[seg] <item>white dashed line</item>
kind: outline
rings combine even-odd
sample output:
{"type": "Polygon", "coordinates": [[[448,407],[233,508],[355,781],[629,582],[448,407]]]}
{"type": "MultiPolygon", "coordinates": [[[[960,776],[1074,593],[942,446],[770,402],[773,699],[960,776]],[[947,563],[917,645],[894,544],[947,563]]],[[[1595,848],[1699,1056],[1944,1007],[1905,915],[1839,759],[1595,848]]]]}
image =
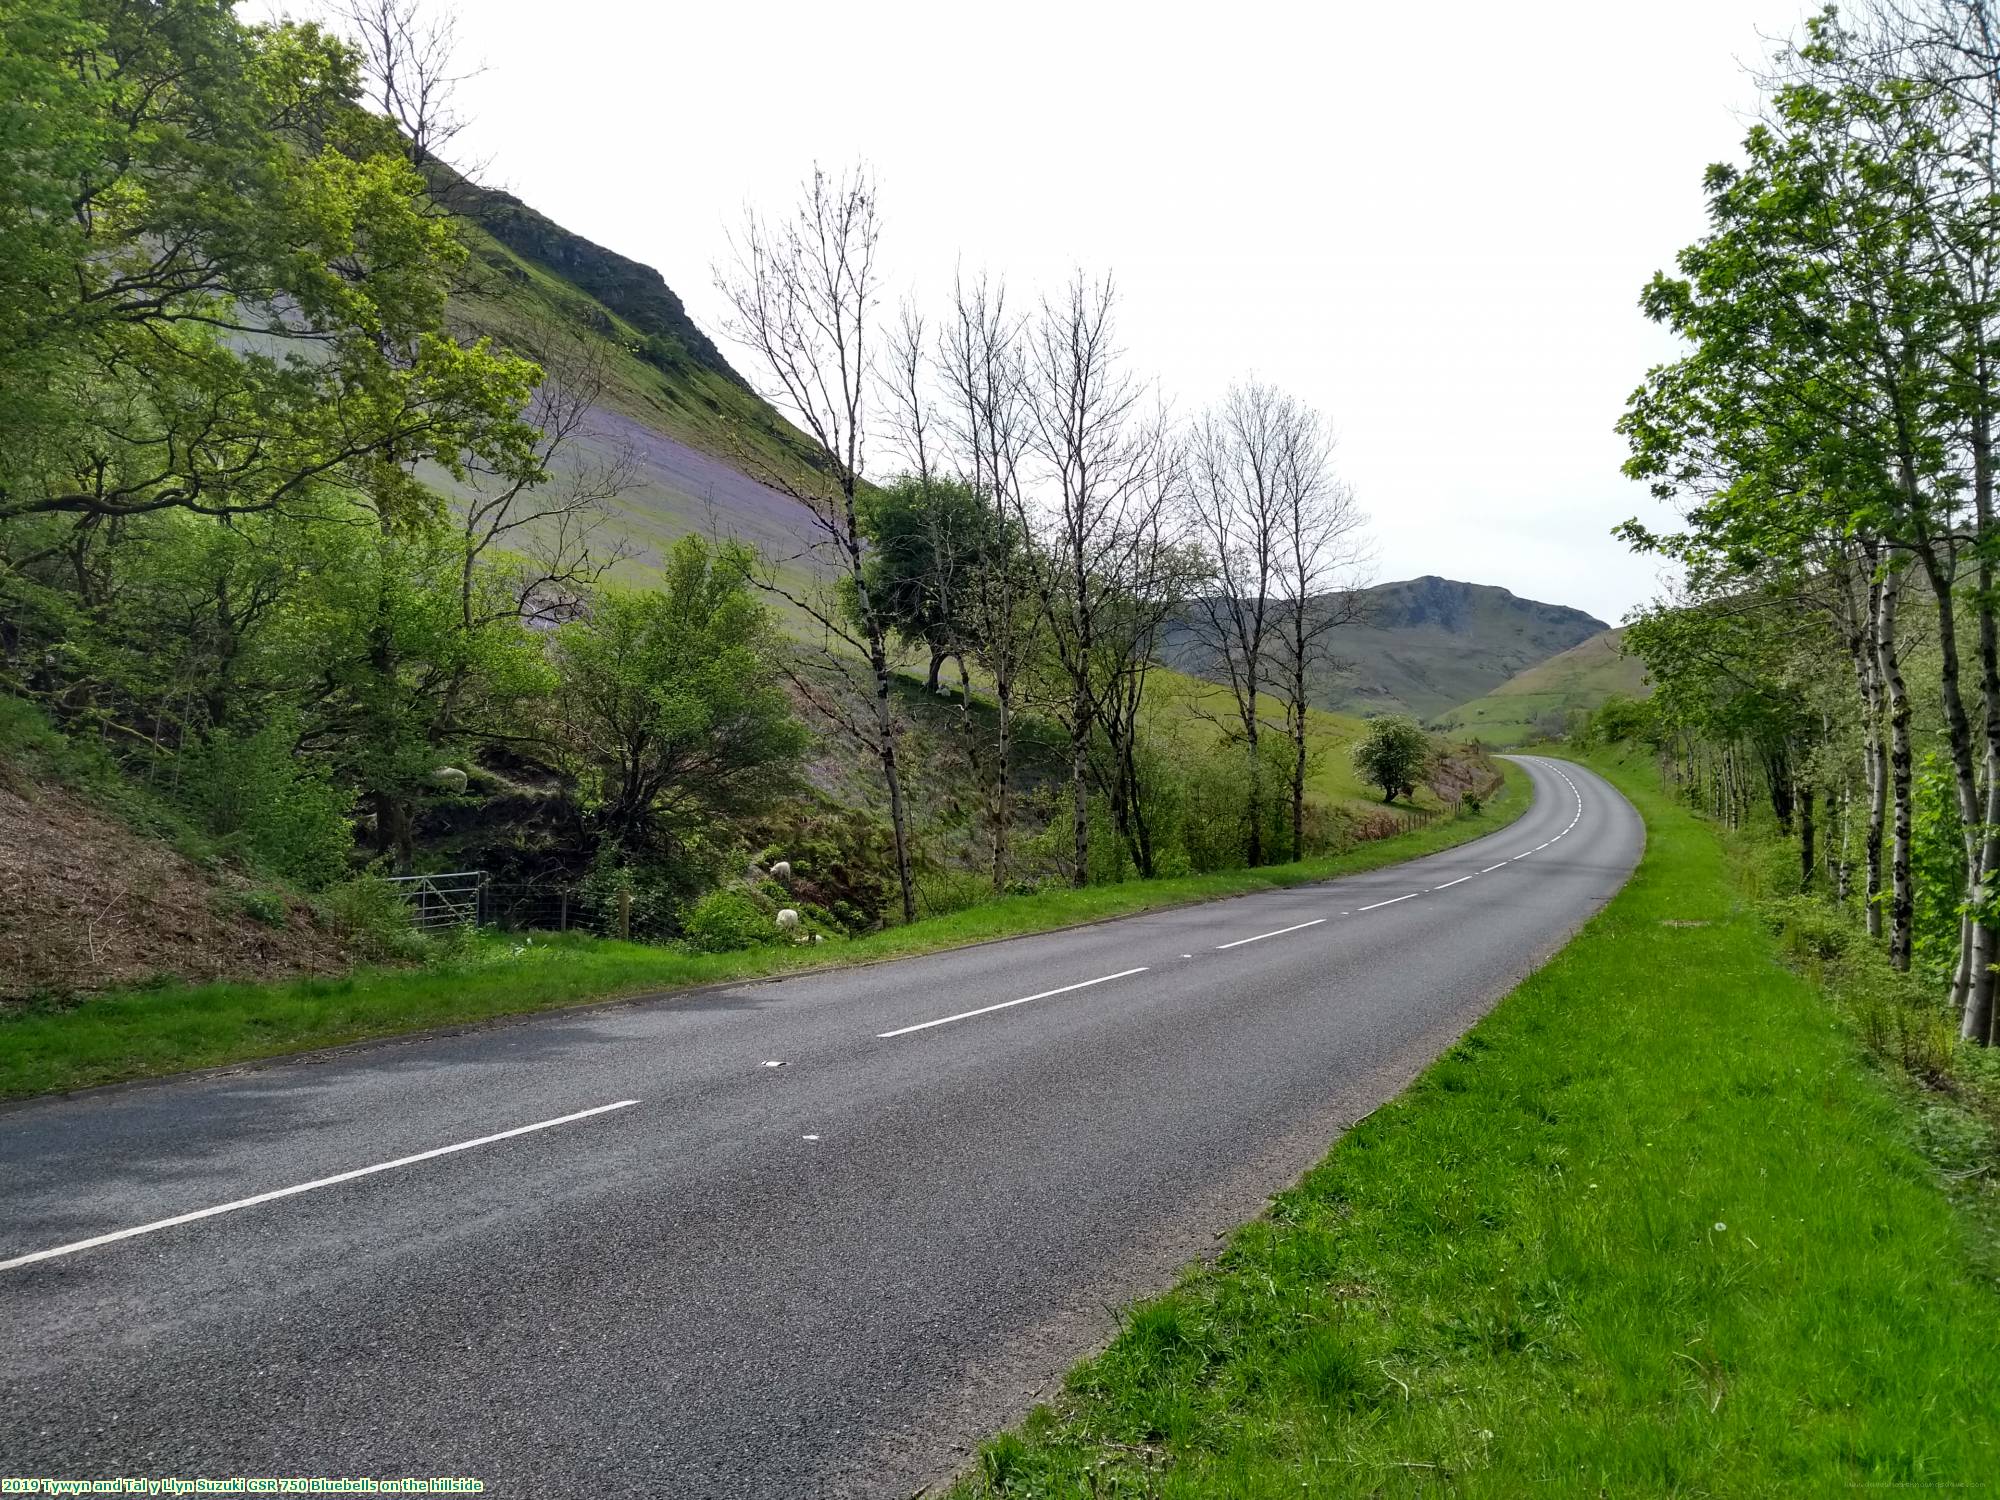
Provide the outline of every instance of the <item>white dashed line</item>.
{"type": "Polygon", "coordinates": [[[1458,884],[1464,883],[1474,877],[1471,874],[1445,883],[1432,889],[1435,891],[1439,891],[1450,888],[1458,884]]]}
{"type": "Polygon", "coordinates": [[[990,1013],[1033,1001],[1078,990],[1147,971],[1147,965],[1134,968],[996,1004],[904,1027],[877,1035],[878,1039],[888,1039],[990,1013]]]}
{"type": "Polygon", "coordinates": [[[1402,896],[1357,909],[1362,912],[1367,912],[1414,898],[1423,893],[1419,892],[1413,892],[1402,896]]]}
{"type": "Polygon", "coordinates": [[[1222,944],[1216,946],[1216,951],[1221,951],[1322,924],[1327,919],[1321,918],[1222,944]]]}
{"type": "Polygon", "coordinates": [[[1492,866],[1484,868],[1479,873],[1490,873],[1504,868],[1506,861],[1503,861],[1492,866]]]}
{"type": "Polygon", "coordinates": [[[0,1262],[0,1272],[311,1191],[471,1149],[636,1105],[639,1101],[630,1099],[608,1104],[322,1178],[122,1230],[104,1234],[0,1262]]]}

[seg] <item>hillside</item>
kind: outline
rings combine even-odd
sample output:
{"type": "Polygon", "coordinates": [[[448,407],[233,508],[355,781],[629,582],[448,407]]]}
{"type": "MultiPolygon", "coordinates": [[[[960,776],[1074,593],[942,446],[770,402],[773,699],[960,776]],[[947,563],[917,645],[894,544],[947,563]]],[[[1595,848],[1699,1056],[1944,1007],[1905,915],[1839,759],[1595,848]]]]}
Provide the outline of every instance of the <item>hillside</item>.
{"type": "MultiPolygon", "coordinates": [[[[689,533],[736,535],[777,558],[798,553],[808,518],[801,505],[750,474],[807,476],[813,459],[806,440],[758,395],[699,326],[658,271],[566,230],[512,195],[456,182],[446,196],[459,210],[473,255],[466,287],[453,299],[452,319],[464,332],[489,334],[504,344],[539,348],[555,335],[601,365],[604,389],[582,437],[555,461],[558,474],[618,459],[629,475],[605,531],[628,555],[619,572],[634,580],[652,571],[673,541],[689,533]]],[[[440,471],[426,476],[449,491],[459,488],[440,471]]]]}
{"type": "MultiPolygon", "coordinates": [[[[1605,624],[1580,610],[1521,598],[1503,588],[1427,576],[1362,590],[1362,619],[1338,626],[1330,637],[1339,666],[1327,675],[1316,700],[1318,706],[1339,713],[1367,715],[1403,711],[1425,719],[1496,688],[1523,669],[1547,659],[1608,628],[1605,624]]],[[[1166,655],[1178,668],[1206,676],[1203,650],[1185,625],[1170,632],[1166,655]]]]}
{"type": "Polygon", "coordinates": [[[1435,719],[1436,727],[1469,735],[1494,746],[1518,745],[1559,730],[1570,711],[1594,709],[1613,696],[1643,697],[1651,690],[1642,662],[1623,653],[1623,629],[1612,628],[1518,674],[1488,694],[1450,710],[1435,719]]]}

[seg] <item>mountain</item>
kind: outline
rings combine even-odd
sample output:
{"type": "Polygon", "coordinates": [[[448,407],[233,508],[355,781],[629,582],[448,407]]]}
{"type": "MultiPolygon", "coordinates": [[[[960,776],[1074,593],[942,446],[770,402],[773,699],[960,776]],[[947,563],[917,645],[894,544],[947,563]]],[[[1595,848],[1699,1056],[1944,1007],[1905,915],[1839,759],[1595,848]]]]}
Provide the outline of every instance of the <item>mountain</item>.
{"type": "MultiPolygon", "coordinates": [[[[453,179],[439,194],[456,211],[472,255],[464,289],[453,301],[451,317],[461,330],[525,349],[567,341],[601,365],[605,385],[584,432],[553,464],[558,472],[619,459],[629,476],[605,530],[628,554],[617,575],[636,582],[654,570],[674,541],[689,533],[734,535],[781,559],[797,554],[810,519],[797,501],[750,476],[807,476],[816,458],[806,439],[757,394],[692,318],[659,271],[567,230],[512,195],[453,179]]],[[[425,476],[450,492],[459,488],[448,475],[425,476]]]]}
{"type": "MultiPolygon", "coordinates": [[[[1345,713],[1406,712],[1425,719],[1496,688],[1524,668],[1544,660],[1608,628],[1605,623],[1579,610],[1520,598],[1504,588],[1427,576],[1362,590],[1360,619],[1333,628],[1330,649],[1340,665],[1328,674],[1315,700],[1319,707],[1345,713]]],[[[1170,663],[1205,676],[1204,651],[1185,622],[1169,631],[1166,652],[1170,663]]]]}
{"type": "Polygon", "coordinates": [[[1561,653],[1521,672],[1486,695],[1450,710],[1437,718],[1438,727],[1473,736],[1490,745],[1505,747],[1560,732],[1570,711],[1595,709],[1613,696],[1642,697],[1651,691],[1642,662],[1623,653],[1623,629],[1608,629],[1561,653]]]}

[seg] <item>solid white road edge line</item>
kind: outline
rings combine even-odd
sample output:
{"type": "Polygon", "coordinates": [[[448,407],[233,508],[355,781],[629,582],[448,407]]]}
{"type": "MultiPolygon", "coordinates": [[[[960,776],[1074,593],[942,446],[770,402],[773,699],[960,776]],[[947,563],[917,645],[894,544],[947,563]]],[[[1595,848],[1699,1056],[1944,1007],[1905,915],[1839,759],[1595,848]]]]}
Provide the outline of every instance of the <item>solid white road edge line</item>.
{"type": "Polygon", "coordinates": [[[1389,905],[1414,898],[1422,892],[1414,892],[1358,909],[1359,912],[1371,911],[1389,905]]]}
{"type": "Polygon", "coordinates": [[[470,1149],[636,1105],[639,1100],[624,1100],[353,1170],[188,1213],[1,1261],[0,1272],[315,1190],[470,1149]]]}
{"type": "Polygon", "coordinates": [[[1147,965],[1134,968],[1004,1002],[877,1034],[877,1039],[888,1039],[997,1011],[1033,1001],[1089,987],[1147,971],[1147,965]]]}
{"type": "Polygon", "coordinates": [[[1319,925],[1327,919],[1322,918],[1300,923],[1295,925],[1222,944],[1216,946],[1216,951],[1222,951],[1253,942],[1319,925]]]}

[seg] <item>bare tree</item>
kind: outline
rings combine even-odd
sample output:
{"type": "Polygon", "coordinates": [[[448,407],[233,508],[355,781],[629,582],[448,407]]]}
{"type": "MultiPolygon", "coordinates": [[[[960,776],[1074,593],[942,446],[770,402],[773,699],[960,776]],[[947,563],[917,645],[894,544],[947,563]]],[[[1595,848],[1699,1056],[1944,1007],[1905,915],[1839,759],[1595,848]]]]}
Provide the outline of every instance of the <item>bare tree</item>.
{"type": "Polygon", "coordinates": [[[761,480],[800,501],[811,515],[814,532],[808,550],[851,591],[851,610],[830,590],[796,589],[773,570],[761,583],[819,624],[823,640],[816,667],[823,676],[844,677],[858,657],[865,662],[872,689],[872,714],[855,724],[821,688],[811,698],[857,731],[879,763],[888,797],[903,915],[908,922],[916,913],[908,819],[899,755],[901,724],[892,699],[888,618],[870,592],[857,501],[863,474],[879,295],[879,214],[874,182],[864,168],[834,178],[816,167],[791,215],[773,223],[752,212],[734,248],[734,264],[717,270],[716,284],[731,308],[729,334],[757,354],[770,373],[767,393],[805,432],[817,450],[811,468],[781,469],[744,451],[738,459],[761,480]]]}
{"type": "Polygon", "coordinates": [[[939,362],[946,390],[945,437],[963,479],[988,511],[974,565],[959,600],[967,647],[993,684],[997,711],[995,752],[987,783],[992,885],[996,893],[1006,888],[1011,817],[1012,723],[1016,702],[1039,639],[1040,614],[1033,608],[1028,535],[1023,522],[1022,467],[1027,454],[1029,427],[1020,319],[1007,311],[1005,288],[981,278],[969,283],[961,276],[955,284],[952,321],[939,337],[939,362]]]}
{"type": "Polygon", "coordinates": [[[1366,518],[1349,486],[1332,471],[1333,438],[1320,414],[1300,404],[1288,403],[1278,465],[1279,510],[1272,584],[1277,603],[1272,656],[1276,689],[1284,704],[1286,730],[1291,742],[1290,858],[1303,858],[1311,693],[1331,664],[1337,629],[1367,617],[1366,572],[1372,553],[1365,535],[1366,518]]]}
{"type": "Polygon", "coordinates": [[[1274,623],[1276,580],[1285,506],[1282,485],[1298,404],[1272,388],[1253,381],[1232,387],[1221,404],[1198,421],[1192,443],[1189,492],[1191,516],[1212,575],[1193,603],[1189,622],[1202,651],[1205,673],[1229,690],[1233,710],[1226,728],[1231,738],[1244,747],[1248,761],[1247,858],[1251,866],[1264,863],[1264,771],[1260,741],[1263,724],[1260,697],[1270,667],[1267,637],[1274,623]]]}
{"type": "Polygon", "coordinates": [[[1201,551],[1185,534],[1187,467],[1184,447],[1172,438],[1164,410],[1151,419],[1158,458],[1127,518],[1125,534],[1102,564],[1117,574],[1118,586],[1106,596],[1096,630],[1097,715],[1103,741],[1102,765],[1094,767],[1094,776],[1109,805],[1115,827],[1139,875],[1150,879],[1157,871],[1143,767],[1138,752],[1144,696],[1163,626],[1185,612],[1190,593],[1208,577],[1201,551]]]}
{"type": "Polygon", "coordinates": [[[473,488],[459,511],[463,545],[461,604],[465,629],[498,617],[493,604],[480,602],[474,583],[481,567],[502,551],[512,560],[502,614],[531,623],[556,623],[574,611],[580,595],[630,553],[622,541],[602,537],[610,506],[634,481],[638,467],[630,447],[595,430],[594,417],[610,382],[608,346],[558,322],[540,323],[514,341],[544,372],[525,415],[538,431],[533,468],[504,473],[473,465],[473,488]]]}
{"type": "Polygon", "coordinates": [[[456,108],[458,87],[484,70],[460,64],[456,14],[449,7],[428,5],[425,0],[341,0],[335,13],[351,30],[362,60],[365,97],[371,106],[398,127],[411,163],[429,180],[474,175],[464,163],[441,175],[432,168],[446,165],[443,155],[470,122],[456,108]]]}
{"type": "Polygon", "coordinates": [[[1071,766],[1072,880],[1080,886],[1088,879],[1090,742],[1103,705],[1100,646],[1109,615],[1131,583],[1130,555],[1148,533],[1161,490],[1157,483],[1166,445],[1163,424],[1148,421],[1141,407],[1144,389],[1125,369],[1114,341],[1115,290],[1109,278],[1093,281],[1078,273],[1058,300],[1045,301],[1026,339],[1026,403],[1044,491],[1035,503],[1022,496],[1020,517],[1023,530],[1040,543],[1031,552],[1037,600],[1064,689],[1050,710],[1068,733],[1071,766]]]}

